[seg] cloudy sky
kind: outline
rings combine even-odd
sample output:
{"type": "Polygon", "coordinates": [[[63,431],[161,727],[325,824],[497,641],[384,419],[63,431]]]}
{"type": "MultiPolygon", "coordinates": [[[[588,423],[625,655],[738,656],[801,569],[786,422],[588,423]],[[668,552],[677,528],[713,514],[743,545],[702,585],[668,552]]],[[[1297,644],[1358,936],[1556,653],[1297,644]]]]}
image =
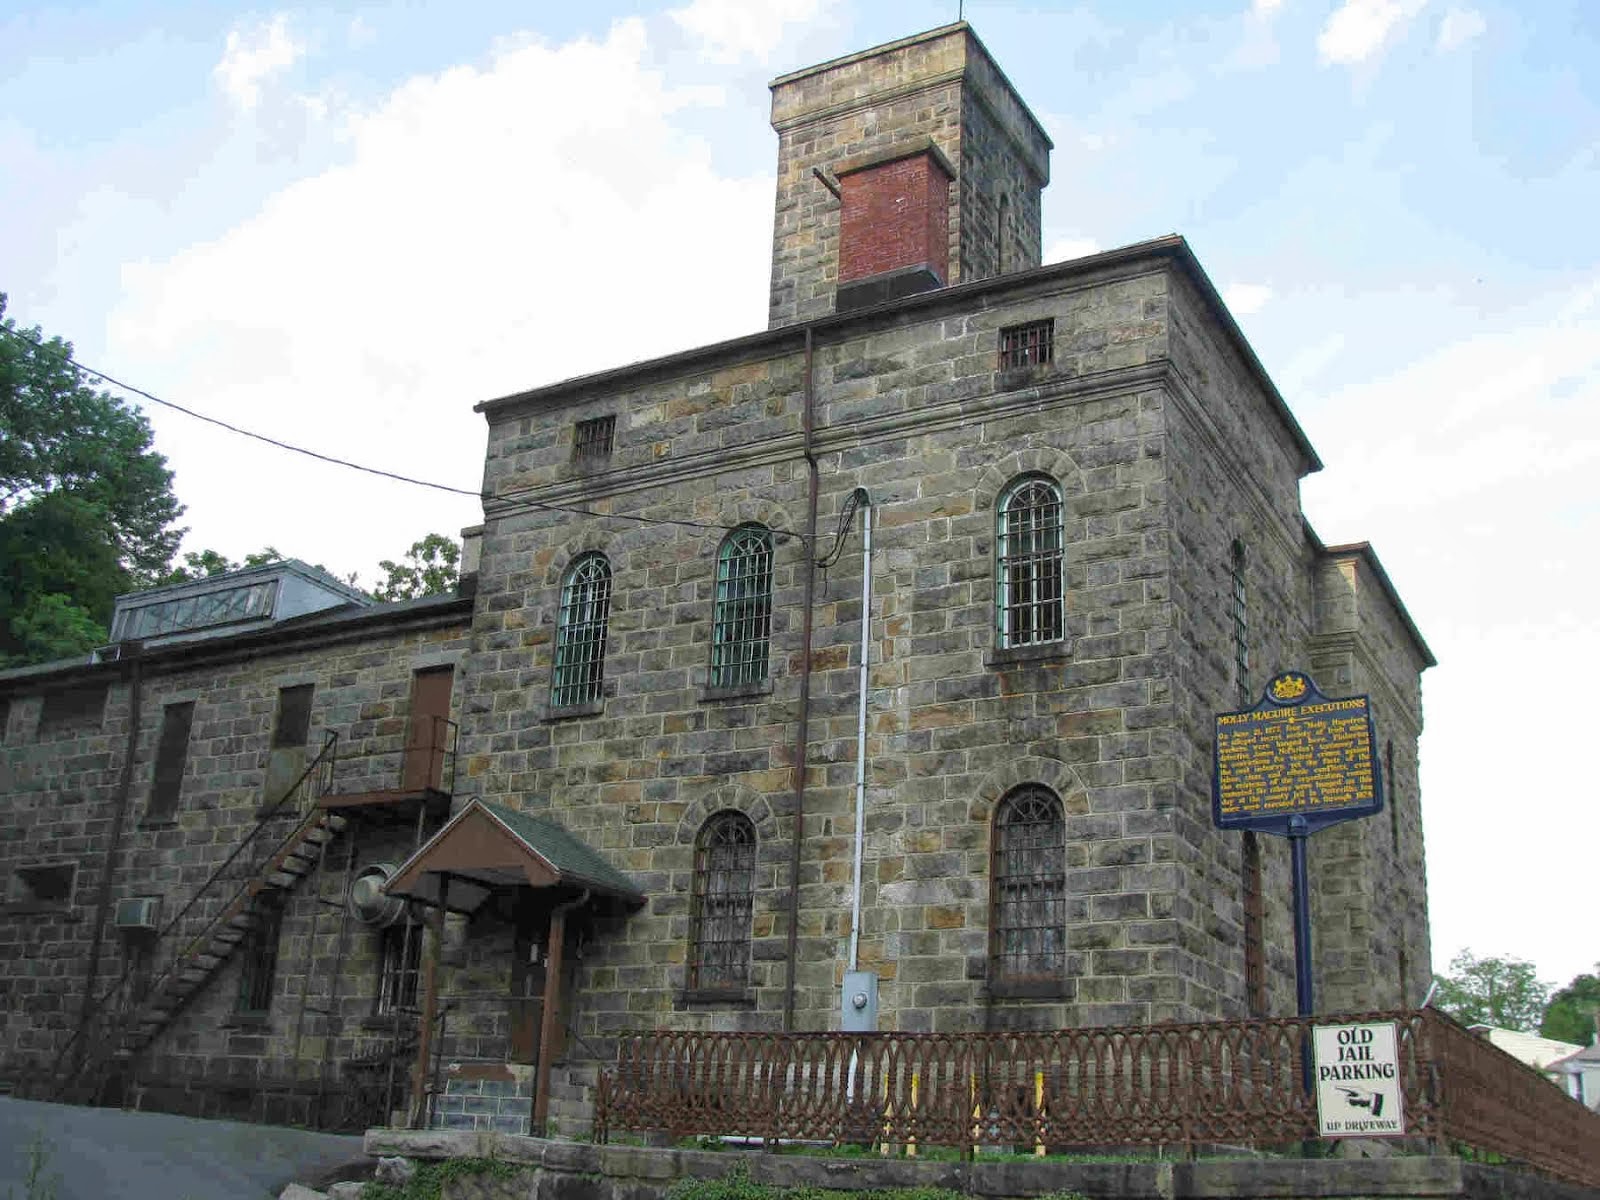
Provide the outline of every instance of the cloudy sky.
{"type": "MultiPolygon", "coordinates": [[[[15,319],[70,338],[84,361],[167,398],[290,441],[470,491],[479,485],[484,432],[470,405],[499,393],[763,328],[775,150],[765,85],[773,75],[939,24],[956,16],[956,0],[728,0],[339,4],[279,9],[215,2],[12,0],[0,14],[0,281],[15,319]]],[[[1424,782],[1436,966],[1460,949],[1521,955],[1558,983],[1600,960],[1592,913],[1595,781],[1584,695],[1600,664],[1594,607],[1600,412],[1600,7],[1589,0],[1192,0],[1140,4],[967,1],[966,14],[1055,139],[1054,181],[1045,199],[1045,255],[1055,260],[1177,231],[1188,237],[1329,466],[1304,487],[1306,509],[1326,542],[1372,540],[1442,664],[1425,676],[1424,782]]],[[[453,533],[476,518],[474,501],[317,466],[158,409],[149,412],[192,527],[188,544],[240,556],[265,544],[363,577],[430,529],[453,533]]]]}

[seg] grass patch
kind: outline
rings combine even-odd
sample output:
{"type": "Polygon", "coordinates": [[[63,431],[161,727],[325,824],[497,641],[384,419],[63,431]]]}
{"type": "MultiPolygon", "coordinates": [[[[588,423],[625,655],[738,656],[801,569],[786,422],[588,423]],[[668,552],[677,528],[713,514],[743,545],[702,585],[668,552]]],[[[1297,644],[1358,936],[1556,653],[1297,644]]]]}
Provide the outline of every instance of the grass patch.
{"type": "Polygon", "coordinates": [[[402,1187],[375,1181],[366,1184],[361,1193],[362,1200],[440,1200],[445,1183],[450,1180],[475,1176],[508,1179],[520,1174],[526,1167],[493,1159],[457,1158],[419,1165],[414,1175],[402,1187]]]}

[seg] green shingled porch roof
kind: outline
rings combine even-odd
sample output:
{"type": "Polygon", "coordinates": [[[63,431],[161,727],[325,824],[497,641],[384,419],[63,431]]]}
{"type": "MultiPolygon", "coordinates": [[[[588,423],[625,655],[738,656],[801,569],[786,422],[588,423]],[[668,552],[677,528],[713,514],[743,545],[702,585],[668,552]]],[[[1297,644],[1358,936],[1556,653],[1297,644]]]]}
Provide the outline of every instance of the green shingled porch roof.
{"type": "Polygon", "coordinates": [[[509,829],[532,850],[573,882],[589,884],[632,901],[643,902],[644,897],[628,877],[608,863],[598,852],[558,824],[504,805],[480,800],[480,804],[509,829]]]}

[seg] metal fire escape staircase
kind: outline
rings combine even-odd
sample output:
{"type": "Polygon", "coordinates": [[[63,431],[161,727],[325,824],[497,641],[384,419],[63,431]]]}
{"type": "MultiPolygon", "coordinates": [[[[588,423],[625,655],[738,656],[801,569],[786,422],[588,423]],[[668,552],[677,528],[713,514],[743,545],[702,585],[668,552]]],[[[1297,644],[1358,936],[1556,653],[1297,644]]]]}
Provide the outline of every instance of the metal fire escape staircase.
{"type": "MultiPolygon", "coordinates": [[[[259,816],[256,824],[134,959],[132,965],[91,1005],[88,1017],[55,1059],[51,1099],[92,1103],[124,1064],[131,1062],[199,994],[246,941],[276,897],[294,890],[306,877],[323,871],[331,845],[349,821],[322,803],[332,787],[338,740],[331,731],[320,751],[282,798],[259,816]],[[300,819],[274,843],[271,836],[293,817],[300,819]]],[[[308,954],[302,1006],[315,956],[308,954]]],[[[353,843],[347,843],[346,875],[352,862],[353,843]]],[[[331,902],[319,895],[319,911],[331,902]]],[[[345,941],[341,927],[339,950],[345,941]]]]}

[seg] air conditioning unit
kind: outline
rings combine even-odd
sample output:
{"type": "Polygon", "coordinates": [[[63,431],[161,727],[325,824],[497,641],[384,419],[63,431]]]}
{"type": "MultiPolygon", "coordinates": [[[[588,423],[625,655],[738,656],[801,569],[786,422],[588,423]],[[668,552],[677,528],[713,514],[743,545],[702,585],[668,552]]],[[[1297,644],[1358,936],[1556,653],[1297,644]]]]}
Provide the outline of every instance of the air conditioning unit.
{"type": "Polygon", "coordinates": [[[396,870],[395,864],[375,863],[363,869],[350,884],[349,909],[358,920],[377,928],[386,928],[397,923],[405,916],[406,900],[382,892],[383,886],[396,870]]]}
{"type": "Polygon", "coordinates": [[[158,929],[160,897],[136,897],[118,901],[113,922],[118,929],[131,932],[145,931],[153,932],[158,929]]]}

